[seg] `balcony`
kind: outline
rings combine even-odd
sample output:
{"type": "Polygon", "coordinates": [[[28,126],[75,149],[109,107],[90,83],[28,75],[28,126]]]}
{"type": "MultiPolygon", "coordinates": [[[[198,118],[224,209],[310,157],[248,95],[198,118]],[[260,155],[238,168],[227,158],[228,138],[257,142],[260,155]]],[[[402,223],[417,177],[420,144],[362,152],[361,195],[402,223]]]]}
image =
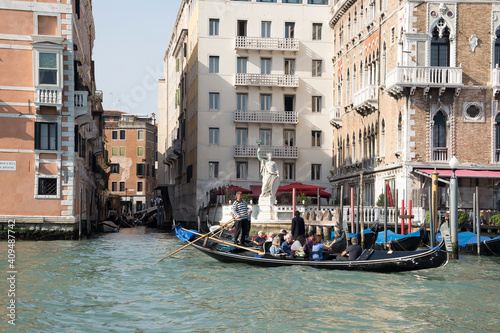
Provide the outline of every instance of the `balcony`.
{"type": "Polygon", "coordinates": [[[236,73],[235,76],[235,85],[240,86],[267,86],[286,87],[297,88],[299,85],[299,77],[295,75],[273,74],[258,74],[240,73],[236,73]]]}
{"type": "MultiPolygon", "coordinates": [[[[298,151],[297,147],[273,146],[261,146],[261,156],[265,156],[268,152],[272,154],[272,158],[276,158],[297,159],[298,157],[298,151]]],[[[258,146],[239,146],[234,146],[234,157],[238,157],[257,158],[257,152],[258,146]]]]}
{"type": "Polygon", "coordinates": [[[74,94],[74,103],[75,117],[77,117],[88,113],[88,92],[86,91],[75,91],[74,94]]]}
{"type": "Polygon", "coordinates": [[[235,49],[256,50],[267,50],[274,51],[272,50],[283,51],[299,51],[299,40],[294,38],[273,38],[259,37],[237,36],[235,39],[235,49]]]}
{"type": "Polygon", "coordinates": [[[262,123],[268,123],[291,124],[298,124],[298,113],[294,111],[266,111],[236,110],[235,115],[234,121],[237,122],[262,123]]]}
{"type": "Polygon", "coordinates": [[[370,85],[363,88],[359,91],[354,94],[353,99],[353,110],[357,112],[363,116],[366,116],[371,113],[378,109],[378,86],[370,85]]]}
{"type": "Polygon", "coordinates": [[[500,69],[497,64],[497,67],[493,69],[492,70],[492,81],[493,91],[494,95],[497,95],[500,91],[500,69]]]}
{"type": "Polygon", "coordinates": [[[405,87],[410,87],[410,94],[413,95],[416,88],[424,88],[424,95],[427,95],[430,88],[440,88],[440,95],[448,88],[452,88],[457,89],[455,93],[457,96],[463,86],[462,79],[462,67],[420,67],[398,66],[387,73],[386,80],[386,89],[389,94],[394,95],[399,95],[405,87]]]}
{"type": "Polygon", "coordinates": [[[63,105],[62,100],[62,88],[35,88],[35,96],[34,103],[37,110],[39,110],[41,106],[49,106],[56,107],[58,112],[61,112],[62,106],[63,105]]]}
{"type": "Polygon", "coordinates": [[[177,159],[177,155],[173,153],[175,152],[174,151],[173,147],[169,147],[166,151],[164,157],[164,164],[171,164],[177,159]]]}
{"type": "Polygon", "coordinates": [[[177,156],[181,156],[182,154],[182,143],[180,139],[175,139],[173,142],[173,151],[177,156]]]}
{"type": "Polygon", "coordinates": [[[448,160],[448,148],[433,148],[432,151],[432,160],[435,161],[443,161],[447,162],[448,160]]]}
{"type": "Polygon", "coordinates": [[[330,124],[336,128],[338,129],[342,127],[342,107],[337,106],[337,107],[332,108],[330,111],[330,124]]]}

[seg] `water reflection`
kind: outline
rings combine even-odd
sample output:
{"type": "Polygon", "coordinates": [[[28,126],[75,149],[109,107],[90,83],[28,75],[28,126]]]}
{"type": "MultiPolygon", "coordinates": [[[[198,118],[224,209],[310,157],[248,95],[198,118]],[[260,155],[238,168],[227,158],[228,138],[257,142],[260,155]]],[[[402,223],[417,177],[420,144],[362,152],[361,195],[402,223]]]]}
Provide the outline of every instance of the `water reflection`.
{"type": "MultiPolygon", "coordinates": [[[[498,258],[463,257],[459,262],[451,262],[445,267],[424,271],[394,274],[325,271],[307,267],[258,268],[240,264],[231,265],[220,263],[191,248],[180,252],[158,264],[155,262],[180,247],[180,243],[169,234],[158,233],[151,229],[135,228],[85,241],[18,242],[18,324],[16,332],[212,332],[271,332],[285,330],[297,332],[312,332],[364,330],[395,331],[452,331],[457,330],[496,331],[500,324],[496,311],[500,305],[495,293],[500,275],[500,262],[498,258]]],[[[12,329],[3,322],[0,326],[2,332],[12,329]]]]}

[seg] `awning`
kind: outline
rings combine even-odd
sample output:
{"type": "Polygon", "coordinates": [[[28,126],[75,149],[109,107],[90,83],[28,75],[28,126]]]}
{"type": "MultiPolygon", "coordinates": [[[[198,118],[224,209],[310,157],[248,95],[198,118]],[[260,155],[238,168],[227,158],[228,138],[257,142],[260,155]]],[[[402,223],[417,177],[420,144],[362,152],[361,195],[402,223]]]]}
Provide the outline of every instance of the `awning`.
{"type": "Polygon", "coordinates": [[[252,198],[259,198],[259,197],[261,193],[262,186],[260,185],[250,185],[250,186],[252,193],[252,198]]]}
{"type": "MultiPolygon", "coordinates": [[[[500,178],[500,171],[482,170],[475,170],[459,169],[455,171],[456,177],[467,178],[500,178]]],[[[430,169],[414,169],[419,173],[423,173],[429,175],[429,176],[435,171],[439,173],[438,177],[451,177],[453,173],[452,170],[446,169],[436,169],[438,170],[430,169]]]]}

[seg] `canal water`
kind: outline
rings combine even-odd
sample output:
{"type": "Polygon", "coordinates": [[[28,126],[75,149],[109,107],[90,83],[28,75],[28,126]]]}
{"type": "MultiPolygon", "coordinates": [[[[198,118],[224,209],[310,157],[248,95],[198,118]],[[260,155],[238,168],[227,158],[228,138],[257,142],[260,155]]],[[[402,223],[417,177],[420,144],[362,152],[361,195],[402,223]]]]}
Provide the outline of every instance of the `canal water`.
{"type": "MultiPolygon", "coordinates": [[[[16,283],[17,319],[15,327],[7,324],[7,283],[2,283],[2,317],[0,332],[272,332],[397,331],[413,332],[422,331],[442,332],[449,331],[498,331],[500,324],[500,303],[498,290],[500,286],[500,258],[478,258],[474,256],[462,256],[459,261],[449,263],[444,267],[423,271],[393,274],[331,271],[300,267],[276,268],[258,268],[245,265],[220,263],[202,254],[193,248],[188,248],[158,264],[158,260],[183,245],[173,235],[142,227],[137,227],[83,241],[16,242],[17,278],[16,283]]],[[[3,253],[7,253],[7,242],[2,242],[3,253]]],[[[8,255],[3,256],[6,264],[8,255]]]]}

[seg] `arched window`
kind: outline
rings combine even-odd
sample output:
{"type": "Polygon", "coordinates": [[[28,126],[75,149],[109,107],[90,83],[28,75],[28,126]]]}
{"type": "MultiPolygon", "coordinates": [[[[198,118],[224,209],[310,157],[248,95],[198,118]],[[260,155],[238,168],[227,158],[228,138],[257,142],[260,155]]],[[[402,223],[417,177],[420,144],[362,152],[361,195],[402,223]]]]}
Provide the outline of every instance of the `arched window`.
{"type": "Polygon", "coordinates": [[[358,143],[359,146],[358,151],[359,161],[363,161],[362,142],[362,136],[361,129],[359,130],[358,143]]]}
{"type": "Polygon", "coordinates": [[[347,40],[349,41],[351,38],[352,37],[351,32],[351,20],[350,13],[348,17],[347,32],[347,40]]]}
{"type": "Polygon", "coordinates": [[[360,63],[359,72],[359,88],[360,90],[363,89],[364,85],[363,78],[363,62],[360,63]]]}
{"type": "Polygon", "coordinates": [[[499,27],[496,31],[495,47],[494,52],[494,67],[500,66],[500,29],[499,27]]]}
{"type": "Polygon", "coordinates": [[[344,164],[349,165],[351,164],[350,159],[350,151],[349,136],[347,136],[346,141],[346,163],[344,164]]]}
{"type": "Polygon", "coordinates": [[[382,52],[381,66],[380,70],[381,70],[380,74],[381,80],[381,84],[383,85],[385,84],[386,76],[386,44],[384,41],[382,52]]]}
{"type": "Polygon", "coordinates": [[[450,67],[450,43],[449,39],[450,33],[449,29],[443,19],[440,19],[434,28],[432,32],[431,49],[431,66],[450,67]]]}
{"type": "Polygon", "coordinates": [[[352,138],[352,159],[353,163],[355,163],[357,159],[356,158],[356,140],[355,133],[353,133],[352,138]]]}
{"type": "Polygon", "coordinates": [[[385,121],[386,120],[382,119],[380,133],[380,156],[385,156],[385,121]]]}
{"type": "Polygon", "coordinates": [[[349,70],[347,70],[346,85],[346,104],[348,104],[351,100],[350,83],[350,74],[349,70]]]}
{"type": "Polygon", "coordinates": [[[352,88],[353,96],[356,93],[357,89],[357,76],[356,65],[354,65],[353,69],[352,88]]]}
{"type": "Polygon", "coordinates": [[[397,151],[401,152],[402,150],[402,117],[401,113],[399,113],[397,129],[397,151]]]}
{"type": "Polygon", "coordinates": [[[495,162],[500,162],[500,114],[498,114],[495,119],[495,162]]]}
{"type": "Polygon", "coordinates": [[[357,13],[356,8],[354,12],[353,25],[352,29],[353,31],[353,36],[355,37],[357,33],[357,13]]]}
{"type": "Polygon", "coordinates": [[[448,159],[447,148],[447,117],[442,111],[438,111],[435,115],[433,119],[433,131],[432,135],[433,137],[432,141],[433,145],[433,160],[445,161],[448,159]]]}

